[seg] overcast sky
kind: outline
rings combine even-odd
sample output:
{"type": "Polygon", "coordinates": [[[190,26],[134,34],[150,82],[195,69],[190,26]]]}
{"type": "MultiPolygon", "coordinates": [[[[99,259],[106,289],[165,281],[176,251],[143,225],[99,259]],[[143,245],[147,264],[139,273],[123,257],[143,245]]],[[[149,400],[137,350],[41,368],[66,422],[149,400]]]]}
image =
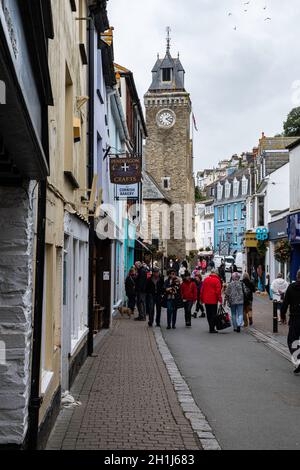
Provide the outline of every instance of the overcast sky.
{"type": "Polygon", "coordinates": [[[190,91],[199,132],[195,134],[195,170],[212,167],[220,160],[253,148],[257,143],[262,131],[269,136],[282,132],[282,124],[288,113],[297,104],[292,87],[293,83],[300,79],[300,0],[250,0],[250,5],[245,5],[247,0],[108,0],[110,24],[115,27],[114,37],[115,61],[132,70],[141,99],[151,83],[151,70],[155,62],[157,53],[164,55],[166,47],[166,25],[172,28],[171,52],[175,57],[179,51],[186,73],[186,90],[190,91]]]}

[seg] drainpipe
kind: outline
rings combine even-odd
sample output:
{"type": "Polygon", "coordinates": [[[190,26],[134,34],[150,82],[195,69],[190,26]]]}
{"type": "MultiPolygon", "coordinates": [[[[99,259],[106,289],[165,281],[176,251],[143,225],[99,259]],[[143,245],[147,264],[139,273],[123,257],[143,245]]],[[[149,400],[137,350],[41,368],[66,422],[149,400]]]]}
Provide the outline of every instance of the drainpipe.
{"type": "MultiPolygon", "coordinates": [[[[94,175],[94,90],[95,86],[94,79],[94,60],[95,48],[94,39],[95,29],[94,22],[90,20],[88,30],[89,46],[89,119],[88,142],[89,149],[88,164],[88,178],[89,188],[92,187],[94,175]]],[[[89,217],[89,277],[88,300],[88,342],[87,340],[88,355],[92,357],[94,349],[94,341],[93,337],[94,331],[94,294],[93,281],[94,271],[93,267],[94,263],[95,233],[95,222],[94,217],[89,217]]]]}

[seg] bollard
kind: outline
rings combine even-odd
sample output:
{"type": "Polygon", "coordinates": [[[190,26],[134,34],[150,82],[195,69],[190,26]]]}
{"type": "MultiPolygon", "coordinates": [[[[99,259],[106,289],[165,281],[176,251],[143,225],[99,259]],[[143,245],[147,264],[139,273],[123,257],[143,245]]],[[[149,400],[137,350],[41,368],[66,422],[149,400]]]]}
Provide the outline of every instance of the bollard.
{"type": "Polygon", "coordinates": [[[273,333],[278,333],[278,303],[279,302],[275,301],[273,303],[273,333]]]}

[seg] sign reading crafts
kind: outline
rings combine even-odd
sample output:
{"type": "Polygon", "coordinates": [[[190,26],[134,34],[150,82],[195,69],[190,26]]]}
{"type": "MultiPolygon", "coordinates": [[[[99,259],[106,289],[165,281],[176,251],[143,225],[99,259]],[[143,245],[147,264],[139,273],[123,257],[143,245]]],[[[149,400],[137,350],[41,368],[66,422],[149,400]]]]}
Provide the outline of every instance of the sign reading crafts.
{"type": "Polygon", "coordinates": [[[141,159],[135,158],[110,158],[110,176],[112,184],[121,185],[131,185],[136,184],[141,182],[142,172],[141,159]]]}

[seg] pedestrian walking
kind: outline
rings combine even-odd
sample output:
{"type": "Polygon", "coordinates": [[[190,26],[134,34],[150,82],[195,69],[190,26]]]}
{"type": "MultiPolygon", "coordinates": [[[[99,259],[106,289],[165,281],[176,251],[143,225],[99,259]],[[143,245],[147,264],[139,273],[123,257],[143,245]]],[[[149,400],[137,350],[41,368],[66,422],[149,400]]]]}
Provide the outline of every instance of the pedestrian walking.
{"type": "Polygon", "coordinates": [[[174,268],[176,272],[177,277],[179,274],[180,264],[178,258],[176,258],[174,264],[174,268]]]}
{"type": "Polygon", "coordinates": [[[125,290],[128,301],[127,305],[128,307],[131,311],[131,312],[133,316],[136,304],[136,271],[135,267],[132,267],[129,272],[126,278],[125,283],[125,290]]]}
{"type": "Polygon", "coordinates": [[[200,318],[205,318],[205,312],[204,307],[201,302],[201,292],[203,284],[203,282],[201,274],[198,272],[195,276],[194,281],[196,285],[197,289],[197,298],[196,309],[193,316],[195,317],[196,319],[201,309],[201,313],[200,318]]]}
{"type": "Polygon", "coordinates": [[[286,315],[289,308],[290,311],[289,327],[288,342],[288,346],[293,358],[293,361],[296,366],[294,373],[299,375],[300,371],[300,269],[297,274],[296,282],[291,284],[288,288],[285,295],[282,306],[281,311],[281,317],[284,324],[286,323],[286,315]]]}
{"type": "Polygon", "coordinates": [[[177,276],[175,270],[168,270],[168,277],[164,285],[164,294],[166,302],[167,310],[167,329],[172,329],[170,328],[176,329],[177,313],[179,296],[180,286],[180,280],[177,276]]]}
{"type": "Polygon", "coordinates": [[[137,270],[136,281],[136,285],[137,305],[139,315],[134,321],[146,321],[146,308],[147,286],[147,271],[142,263],[138,261],[134,264],[137,270]]]}
{"type": "Polygon", "coordinates": [[[205,258],[201,261],[201,269],[203,274],[205,274],[207,269],[207,262],[205,258]]]}
{"type": "Polygon", "coordinates": [[[257,271],[255,267],[256,266],[253,266],[251,272],[251,279],[255,286],[256,288],[257,284],[257,271]]]}
{"type": "Polygon", "coordinates": [[[177,276],[178,276],[180,267],[179,264],[179,262],[177,258],[176,257],[175,261],[171,258],[169,261],[168,266],[168,270],[173,270],[175,271],[177,276]]]}
{"type": "Polygon", "coordinates": [[[265,292],[266,277],[265,268],[264,266],[260,265],[259,265],[257,269],[258,288],[258,289],[261,293],[265,292]]]}
{"type": "Polygon", "coordinates": [[[154,322],[155,310],[156,308],[156,314],[155,321],[157,327],[160,327],[161,315],[162,302],[162,298],[164,291],[164,279],[160,272],[159,268],[155,267],[153,270],[152,276],[148,279],[147,286],[147,293],[149,300],[149,321],[148,323],[149,327],[152,327],[154,322]]]}
{"type": "Polygon", "coordinates": [[[214,258],[211,258],[208,265],[209,269],[215,269],[215,263],[213,259],[214,258]]]}
{"type": "Polygon", "coordinates": [[[179,277],[180,275],[182,279],[183,278],[185,274],[185,273],[188,269],[188,266],[186,261],[184,261],[186,260],[182,261],[179,271],[179,277]]]}
{"type": "Polygon", "coordinates": [[[256,289],[254,283],[252,282],[248,273],[244,273],[242,282],[243,282],[244,304],[244,325],[245,327],[252,326],[253,324],[253,295],[256,291],[256,289]]]}
{"type": "Polygon", "coordinates": [[[191,277],[191,274],[186,270],[183,281],[180,287],[180,291],[181,297],[183,301],[185,314],[185,319],[186,327],[191,327],[191,323],[192,309],[194,304],[197,300],[197,288],[195,283],[191,277]]]}
{"type": "Polygon", "coordinates": [[[281,310],[286,291],[287,291],[289,285],[287,281],[284,278],[282,273],[278,273],[277,278],[272,282],[271,287],[273,302],[275,303],[276,301],[279,314],[279,322],[281,322],[282,321],[280,311],[281,313],[281,310]]]}
{"type": "Polygon", "coordinates": [[[211,270],[210,274],[206,278],[203,282],[200,297],[201,303],[205,305],[206,313],[209,326],[209,331],[211,334],[218,333],[216,329],[216,321],[218,309],[218,303],[222,304],[222,294],[221,296],[222,288],[222,283],[220,279],[215,270],[211,270]]]}
{"type": "Polygon", "coordinates": [[[244,324],[244,294],[242,282],[240,280],[240,274],[236,272],[232,276],[232,281],[228,285],[225,294],[225,301],[230,306],[231,312],[232,320],[235,332],[240,333],[242,328],[244,324]]]}
{"type": "Polygon", "coordinates": [[[218,268],[218,272],[219,276],[222,281],[222,282],[226,283],[226,273],[225,262],[222,260],[220,267],[218,268]]]}
{"type": "Polygon", "coordinates": [[[266,276],[266,284],[265,289],[268,294],[270,300],[272,299],[271,296],[271,290],[270,279],[270,275],[269,272],[266,276]]]}

